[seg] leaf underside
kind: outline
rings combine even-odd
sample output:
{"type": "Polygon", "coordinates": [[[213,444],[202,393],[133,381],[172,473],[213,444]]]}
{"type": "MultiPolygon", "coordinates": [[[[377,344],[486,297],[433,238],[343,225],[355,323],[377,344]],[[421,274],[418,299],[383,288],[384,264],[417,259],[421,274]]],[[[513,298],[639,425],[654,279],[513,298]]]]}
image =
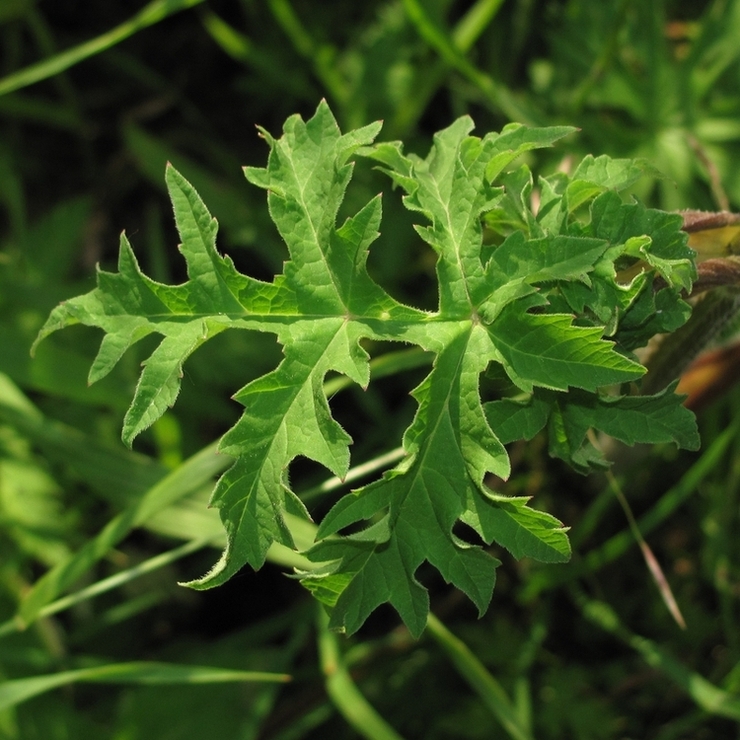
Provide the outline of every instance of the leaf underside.
{"type": "Polygon", "coordinates": [[[628,350],[685,321],[686,309],[678,294],[693,278],[692,254],[675,218],[622,200],[615,190],[633,183],[639,163],[598,158],[581,166],[570,190],[560,177],[540,180],[543,196],[537,217],[528,207],[532,181],[527,169],[509,169],[522,152],[551,145],[572,128],[529,129],[515,124],[481,138],[469,136],[474,124],[465,116],[437,135],[426,159],[404,153],[400,143],[372,144],[381,127],[377,123],[343,135],[325,101],[308,122],[291,116],[278,140],[263,132],[270,149],[267,168],[246,168],[246,179],[267,191],[269,212],[291,255],[282,273],[268,283],[243,275],[216,248],[217,224],[191,185],[170,165],[165,173],[189,279],[177,287],[157,283],[142,273],[127,238],[122,235],[117,273],[99,270],[96,290],[60,304],[52,313],[37,339],[76,322],[104,329],[105,335],[90,373],[91,383],[107,375],[129,347],[152,332],[163,338],[144,365],[122,432],[127,445],[176,402],[184,361],[203,343],[227,328],[274,333],[284,350],[279,367],[243,387],[233,398],[245,407],[242,417],[221,441],[220,449],[237,459],[218,483],[210,503],[218,508],[229,538],[226,550],[209,574],[187,585],[201,590],[223,583],[246,564],[259,569],[272,542],[295,547],[283,514],[310,515],[289,485],[287,471],[295,456],[308,457],[342,478],[350,468],[349,437],[333,418],[323,387],[327,372],[340,373],[365,388],[370,381],[369,356],[360,343],[365,339],[404,342],[435,354],[428,377],[412,393],[419,407],[403,439],[405,458],[380,479],[341,498],[320,523],[315,545],[305,553],[318,567],[300,577],[331,612],[331,627],[354,633],[377,606],[390,601],[415,637],[423,631],[429,607],[428,593],[414,575],[426,560],[485,612],[491,599],[498,562],[485,548],[452,534],[458,521],[470,526],[487,546],[496,543],[515,555],[553,563],[566,561],[571,553],[565,527],[551,515],[531,507],[526,499],[501,496],[488,486],[489,475],[505,479],[511,470],[504,444],[549,429],[551,453],[584,470],[600,461],[585,441],[588,428],[598,428],[630,443],[672,441],[684,447],[697,446],[696,427],[672,389],[648,398],[607,395],[604,388],[639,380],[644,371],[628,350]],[[381,226],[381,197],[374,198],[340,226],[336,219],[358,155],[371,159],[405,192],[404,205],[425,219],[417,233],[436,253],[440,308],[429,313],[400,303],[369,277],[365,260],[381,226]],[[481,398],[480,376],[492,364],[499,364],[523,398],[485,401],[481,398]],[[624,285],[616,279],[616,261],[643,262],[646,270],[624,285]],[[652,289],[652,271],[662,276],[660,291],[652,289]]]}

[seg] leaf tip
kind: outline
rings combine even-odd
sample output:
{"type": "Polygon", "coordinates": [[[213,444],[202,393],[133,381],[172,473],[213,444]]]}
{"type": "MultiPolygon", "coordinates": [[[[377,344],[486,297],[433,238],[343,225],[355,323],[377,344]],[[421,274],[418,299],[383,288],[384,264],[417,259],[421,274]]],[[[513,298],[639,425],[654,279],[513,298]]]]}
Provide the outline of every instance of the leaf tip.
{"type": "Polygon", "coordinates": [[[31,346],[29,352],[31,358],[35,358],[36,352],[37,347],[43,340],[47,335],[43,333],[43,329],[38,333],[31,346]]]}
{"type": "MultiPolygon", "coordinates": [[[[264,139],[268,144],[271,148],[274,145],[275,141],[273,136],[262,126],[258,124],[254,124],[258,131],[258,137],[264,139]]],[[[248,169],[253,169],[252,167],[248,169]]]]}

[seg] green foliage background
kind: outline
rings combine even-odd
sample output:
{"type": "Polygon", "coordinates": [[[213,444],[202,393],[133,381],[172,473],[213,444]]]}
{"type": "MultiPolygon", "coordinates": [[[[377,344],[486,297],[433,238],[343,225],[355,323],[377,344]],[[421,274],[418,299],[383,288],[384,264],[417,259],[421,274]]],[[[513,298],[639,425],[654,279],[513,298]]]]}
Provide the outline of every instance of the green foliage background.
{"type": "MultiPolygon", "coordinates": [[[[223,541],[218,515],[204,507],[215,477],[229,462],[213,454],[213,444],[241,411],[228,394],[280,361],[275,340],[254,333],[226,331],[187,362],[180,401],[129,452],[120,442],[120,425],[150,343],[131,350],[110,377],[87,389],[86,376],[100,336],[81,327],[52,336],[30,360],[29,347],[49,311],[61,300],[91,290],[95,263],[113,267],[120,230],[126,230],[148,275],[168,283],[184,279],[163,178],[169,160],[194,184],[220,224],[219,247],[250,275],[270,279],[287,255],[265,209],[263,192],[246,184],[240,165],[264,165],[266,151],[254,125],[277,134],[288,114],[310,115],[326,96],[344,131],[383,118],[383,139],[404,138],[407,150],[426,153],[432,133],[470,112],[480,134],[514,121],[536,125],[575,125],[581,133],[527,161],[539,173],[573,166],[587,153],[646,158],[668,177],[641,180],[635,193],[651,207],[740,209],[739,147],[740,133],[740,2],[539,2],[535,0],[351,2],[220,0],[140,4],[9,0],[0,4],[0,240],[0,701],[0,738],[222,738],[357,737],[352,721],[368,737],[702,738],[738,736],[740,673],[738,531],[738,402],[735,392],[701,415],[702,452],[679,454],[670,446],[635,455],[619,468],[623,489],[670,582],[689,627],[683,632],[672,621],[638,552],[623,514],[602,478],[581,479],[547,456],[543,437],[510,451],[516,466],[505,493],[524,494],[571,526],[575,557],[569,565],[544,566],[503,556],[492,608],[484,618],[430,572],[422,574],[436,617],[419,643],[411,640],[391,611],[381,611],[351,640],[333,637],[302,588],[282,575],[294,563],[278,551],[257,575],[247,570],[221,589],[195,594],[174,584],[203,575],[223,541]],[[253,679],[254,670],[294,676],[291,685],[253,679]]],[[[392,366],[376,390],[339,392],[331,407],[355,440],[352,463],[374,460],[407,427],[415,407],[408,395],[425,370],[392,366]]],[[[434,266],[397,198],[385,197],[383,234],[370,253],[370,273],[395,296],[430,308],[435,305],[434,266]]],[[[301,461],[290,470],[294,489],[328,507],[335,500],[319,467],[301,461]]],[[[388,184],[367,166],[359,166],[346,210],[353,212],[388,184]]]]}

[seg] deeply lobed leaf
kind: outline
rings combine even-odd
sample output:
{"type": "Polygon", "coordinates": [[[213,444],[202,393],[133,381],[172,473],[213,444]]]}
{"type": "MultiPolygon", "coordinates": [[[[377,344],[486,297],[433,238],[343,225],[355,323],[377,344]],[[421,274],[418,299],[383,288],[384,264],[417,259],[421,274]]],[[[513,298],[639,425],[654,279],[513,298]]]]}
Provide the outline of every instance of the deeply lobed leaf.
{"type": "Polygon", "coordinates": [[[609,397],[603,388],[640,379],[644,369],[628,354],[651,331],[679,325],[687,317],[678,292],[693,280],[693,264],[677,219],[625,202],[613,191],[633,182],[638,165],[601,159],[585,161],[570,184],[561,178],[541,181],[543,204],[537,215],[529,207],[532,179],[527,168],[504,172],[521,153],[553,143],[571,128],[529,129],[516,125],[480,138],[470,136],[473,121],[464,117],[437,135],[427,158],[404,154],[401,143],[373,144],[379,123],[343,135],[324,101],[309,121],[290,117],[279,140],[262,131],[270,149],[267,168],[246,168],[247,179],[266,190],[270,214],[291,253],[282,273],[268,283],[242,275],[215,248],[217,225],[192,187],[170,166],[166,175],[188,271],[186,284],[165,286],[143,275],[126,238],[122,236],[118,274],[99,271],[97,288],[54,309],[38,338],[76,322],[99,327],[106,333],[90,374],[91,383],[105,375],[133,343],[154,332],[163,340],[147,360],[124,424],[123,438],[128,444],[175,402],[185,359],[203,343],[228,327],[274,333],[283,347],[283,360],[276,369],[246,385],[233,396],[245,409],[240,420],[222,439],[220,448],[237,459],[212,494],[228,533],[226,550],[211,572],[190,586],[203,589],[223,582],[245,564],[260,568],[273,541],[294,548],[284,514],[310,515],[288,483],[287,470],[295,456],[311,458],[342,478],[348,471],[350,438],[333,418],[323,387],[327,372],[341,373],[364,388],[370,382],[369,357],[360,342],[366,338],[415,344],[436,356],[428,377],[412,392],[419,408],[403,439],[405,459],[380,479],[339,499],[320,524],[316,544],[306,553],[317,569],[301,575],[305,584],[330,609],[332,627],[355,632],[378,605],[390,601],[415,636],[423,631],[429,606],[427,593],[415,575],[425,561],[468,595],[482,613],[490,603],[498,561],[487,549],[452,534],[458,521],[469,525],[485,545],[499,544],[516,556],[562,563],[571,553],[564,526],[549,514],[531,508],[526,499],[505,497],[488,487],[489,476],[508,477],[510,464],[503,444],[550,428],[552,453],[583,469],[598,462],[584,442],[588,428],[599,428],[626,441],[673,441],[688,448],[696,444],[695,427],[671,389],[649,398],[609,397]],[[365,263],[381,224],[381,201],[375,197],[342,225],[335,223],[358,154],[374,161],[405,191],[404,204],[428,221],[416,231],[437,253],[439,309],[431,313],[400,304],[370,278],[365,263]],[[479,376],[494,362],[529,399],[482,402],[479,376]],[[624,261],[648,271],[618,280],[624,261]],[[659,273],[663,286],[655,293],[650,270],[659,273]],[[588,207],[586,223],[575,216],[588,207]],[[658,304],[666,316],[655,320],[658,304]]]}

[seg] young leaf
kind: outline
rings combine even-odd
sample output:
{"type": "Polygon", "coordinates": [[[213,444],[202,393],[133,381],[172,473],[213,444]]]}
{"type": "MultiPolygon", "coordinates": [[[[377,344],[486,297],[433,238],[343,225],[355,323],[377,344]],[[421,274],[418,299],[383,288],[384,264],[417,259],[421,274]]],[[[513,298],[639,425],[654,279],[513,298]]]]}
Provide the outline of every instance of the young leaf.
{"type": "Polygon", "coordinates": [[[571,213],[582,205],[606,190],[621,191],[629,187],[644,175],[660,176],[659,172],[643,160],[613,159],[604,155],[597,157],[588,154],[578,165],[566,190],[567,208],[571,213]]]}

